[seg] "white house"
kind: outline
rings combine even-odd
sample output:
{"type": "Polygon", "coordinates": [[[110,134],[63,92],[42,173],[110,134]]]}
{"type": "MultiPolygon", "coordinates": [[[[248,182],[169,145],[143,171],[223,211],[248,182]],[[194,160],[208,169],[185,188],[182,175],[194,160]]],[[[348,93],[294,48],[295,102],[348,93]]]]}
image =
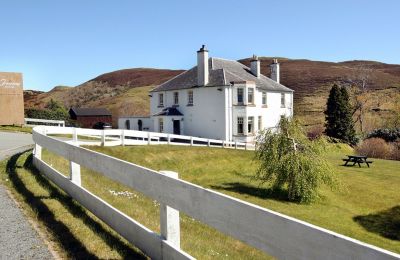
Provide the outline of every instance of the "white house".
{"type": "MultiPolygon", "coordinates": [[[[258,130],[275,127],[282,116],[293,117],[293,91],[279,83],[279,65],[276,58],[271,66],[271,79],[260,73],[260,62],[257,57],[253,56],[250,68],[236,61],[210,57],[204,45],[197,53],[197,66],[190,69],[160,85],[150,92],[150,107],[151,117],[136,119],[149,124],[150,131],[179,134],[232,141],[252,142],[258,130]]],[[[124,124],[127,120],[121,122],[120,128],[127,128],[124,124]]],[[[138,129],[134,122],[131,129],[138,129]]]]}

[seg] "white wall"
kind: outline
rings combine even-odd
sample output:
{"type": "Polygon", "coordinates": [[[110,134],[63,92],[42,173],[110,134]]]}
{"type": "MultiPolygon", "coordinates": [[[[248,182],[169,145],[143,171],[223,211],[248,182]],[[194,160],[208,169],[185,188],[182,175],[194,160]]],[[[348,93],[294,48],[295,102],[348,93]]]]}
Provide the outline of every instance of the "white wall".
{"type": "MultiPolygon", "coordinates": [[[[174,92],[179,92],[179,104],[176,108],[184,115],[181,125],[182,130],[180,134],[226,140],[225,139],[225,112],[224,107],[225,103],[223,86],[218,91],[218,87],[200,87],[198,88],[186,89],[182,90],[157,92],[152,92],[151,103],[151,114],[155,114],[159,112],[164,108],[174,106],[174,92]],[[158,107],[159,92],[164,94],[164,107],[158,107]],[[193,106],[188,106],[188,91],[193,91],[193,106]]],[[[166,125],[164,127],[164,132],[173,133],[173,128],[165,127],[166,125]]],[[[156,118],[154,121],[154,129],[158,132],[158,122],[156,118]]],[[[167,118],[165,122],[173,121],[167,118]]]]}
{"type": "MultiPolygon", "coordinates": [[[[293,117],[293,103],[292,98],[293,94],[289,92],[285,93],[285,107],[281,107],[281,92],[275,92],[267,91],[267,105],[262,105],[262,94],[263,90],[256,88],[255,84],[251,82],[244,82],[230,87],[202,87],[182,90],[157,92],[152,92],[151,103],[151,114],[155,114],[159,112],[164,108],[174,106],[174,92],[179,92],[179,104],[176,108],[184,115],[181,124],[181,134],[201,137],[244,142],[252,142],[258,131],[258,117],[262,115],[262,129],[267,128],[276,127],[282,115],[289,117],[293,117]],[[237,135],[237,117],[244,117],[244,135],[237,135]],[[244,105],[237,105],[237,88],[244,88],[244,105]],[[248,87],[254,88],[254,104],[247,104],[248,87]],[[247,118],[253,116],[253,133],[247,133],[247,118]],[[188,106],[188,90],[192,90],[194,94],[194,102],[193,106],[188,106]],[[164,99],[164,106],[159,108],[159,93],[163,93],[164,99]]],[[[172,119],[177,119],[170,117],[164,117],[164,133],[173,133],[172,119]]],[[[153,116],[153,127],[154,131],[158,131],[158,119],[153,116]]]]}
{"type": "Polygon", "coordinates": [[[145,131],[153,131],[153,123],[151,118],[149,117],[122,117],[118,118],[118,128],[121,129],[128,129],[127,126],[126,121],[129,121],[130,123],[130,130],[139,130],[138,121],[141,120],[142,122],[142,130],[145,131]]]}

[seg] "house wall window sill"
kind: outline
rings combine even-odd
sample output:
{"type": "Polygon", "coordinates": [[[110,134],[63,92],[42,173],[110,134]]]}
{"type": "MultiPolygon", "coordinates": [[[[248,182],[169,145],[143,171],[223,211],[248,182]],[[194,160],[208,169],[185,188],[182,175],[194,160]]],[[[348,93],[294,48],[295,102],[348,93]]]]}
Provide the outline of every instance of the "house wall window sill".
{"type": "Polygon", "coordinates": [[[188,107],[193,106],[193,104],[187,104],[188,107]]]}

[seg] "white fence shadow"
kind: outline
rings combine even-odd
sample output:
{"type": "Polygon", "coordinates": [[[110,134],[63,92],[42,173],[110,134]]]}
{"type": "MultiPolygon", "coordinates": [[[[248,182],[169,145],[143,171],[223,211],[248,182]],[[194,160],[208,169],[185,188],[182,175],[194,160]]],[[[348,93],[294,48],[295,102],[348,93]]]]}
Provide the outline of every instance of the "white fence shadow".
{"type": "MultiPolygon", "coordinates": [[[[156,259],[193,259],[190,255],[180,249],[179,215],[180,211],[224,233],[278,258],[287,259],[400,259],[400,255],[359,241],[296,219],[220,193],[178,179],[176,173],[156,171],[100,153],[80,147],[78,143],[92,143],[107,145],[121,145],[131,142],[138,142],[150,144],[162,142],[174,144],[173,138],[183,137],[156,133],[148,133],[130,130],[100,130],[48,127],[34,127],[33,132],[33,139],[35,143],[34,164],[42,173],[86,208],[150,257],[156,259]],[[155,233],[82,187],[80,179],[80,166],[86,167],[142,193],[160,203],[160,218],[161,234],[155,233]],[[63,157],[70,161],[70,177],[66,177],[41,159],[42,147],[63,157]],[[72,140],[66,142],[50,136],[50,134],[63,135],[67,134],[72,135],[72,140]],[[78,141],[78,135],[89,136],[95,141],[78,141]],[[126,137],[139,138],[131,140],[126,137]],[[160,138],[167,138],[165,142],[160,138]]],[[[235,147],[235,143],[219,143],[219,147],[235,147]]],[[[195,145],[196,138],[190,137],[189,144],[195,145]]],[[[217,140],[207,140],[209,147],[217,140]]]]}

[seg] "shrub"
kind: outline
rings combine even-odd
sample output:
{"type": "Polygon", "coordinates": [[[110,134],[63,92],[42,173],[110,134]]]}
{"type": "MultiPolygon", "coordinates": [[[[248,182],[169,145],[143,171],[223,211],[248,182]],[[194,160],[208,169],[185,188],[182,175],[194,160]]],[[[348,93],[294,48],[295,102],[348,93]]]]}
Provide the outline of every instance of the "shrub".
{"type": "Polygon", "coordinates": [[[399,139],[400,139],[400,128],[395,128],[393,129],[376,129],[371,132],[367,135],[367,138],[381,138],[388,142],[393,142],[399,139]]]}
{"type": "Polygon", "coordinates": [[[391,147],[384,139],[380,138],[368,138],[370,139],[365,139],[361,144],[356,147],[356,151],[358,154],[370,157],[377,158],[386,159],[390,159],[392,150],[391,147]]]}
{"type": "Polygon", "coordinates": [[[323,126],[319,125],[312,127],[311,129],[307,131],[307,137],[311,140],[315,140],[319,138],[323,135],[325,130],[323,126]]]}
{"type": "Polygon", "coordinates": [[[292,201],[297,201],[301,203],[307,203],[312,201],[318,197],[318,189],[323,183],[333,187],[336,183],[332,166],[320,155],[324,152],[325,143],[322,138],[311,142],[305,134],[299,123],[295,120],[291,121],[284,117],[280,122],[277,131],[268,130],[262,131],[257,138],[256,149],[256,157],[260,163],[255,178],[263,183],[266,182],[271,183],[273,192],[287,191],[287,198],[292,201]]]}

